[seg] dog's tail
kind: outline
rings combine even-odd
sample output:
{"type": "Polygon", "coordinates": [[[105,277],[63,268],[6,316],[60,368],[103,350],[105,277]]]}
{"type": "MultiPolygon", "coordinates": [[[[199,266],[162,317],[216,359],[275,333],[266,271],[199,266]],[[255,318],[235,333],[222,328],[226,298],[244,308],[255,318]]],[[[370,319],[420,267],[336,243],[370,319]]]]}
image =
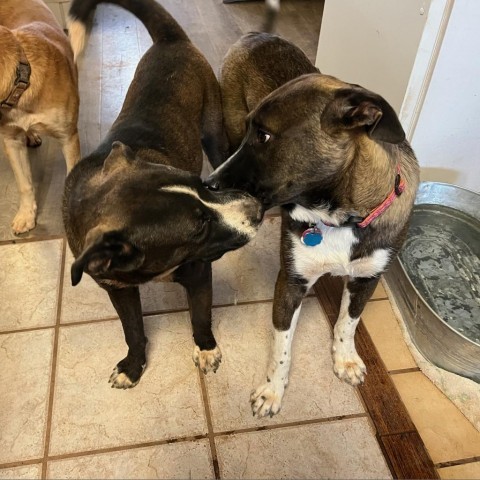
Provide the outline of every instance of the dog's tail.
{"type": "Polygon", "coordinates": [[[280,0],[265,0],[266,11],[264,24],[262,28],[262,32],[271,33],[273,32],[276,22],[278,14],[280,10],[280,0]]]}
{"type": "Polygon", "coordinates": [[[187,35],[173,17],[158,3],[154,0],[73,0],[70,7],[68,18],[68,23],[70,40],[74,53],[75,60],[80,55],[84,48],[87,35],[87,27],[90,17],[99,3],[110,3],[120,6],[129,11],[139,19],[146,27],[154,43],[162,41],[168,42],[188,39],[187,35]]]}

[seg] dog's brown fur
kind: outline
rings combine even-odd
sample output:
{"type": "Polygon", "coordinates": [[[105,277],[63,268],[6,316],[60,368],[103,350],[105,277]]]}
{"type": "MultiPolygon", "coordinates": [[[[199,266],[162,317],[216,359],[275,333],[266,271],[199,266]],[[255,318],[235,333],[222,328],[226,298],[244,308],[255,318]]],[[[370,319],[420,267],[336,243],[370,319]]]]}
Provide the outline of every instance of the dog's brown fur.
{"type": "Polygon", "coordinates": [[[36,205],[28,156],[27,146],[39,146],[41,142],[40,135],[45,134],[60,141],[67,166],[68,172],[80,158],[80,151],[77,127],[79,101],[78,94],[77,71],[73,59],[73,53],[67,37],[60,27],[53,14],[41,0],[1,0],[0,8],[0,102],[5,100],[13,89],[22,49],[31,67],[30,84],[12,109],[0,109],[0,133],[3,138],[4,149],[13,169],[20,194],[20,208],[12,223],[12,228],[15,234],[26,232],[35,226],[36,205]]]}
{"type": "Polygon", "coordinates": [[[220,80],[225,126],[232,153],[239,146],[246,133],[246,117],[257,105],[261,100],[278,87],[303,74],[319,72],[318,70],[298,47],[278,36],[265,33],[250,33],[241,37],[228,51],[222,66],[220,80]],[[278,58],[285,59],[280,64],[278,58]]]}

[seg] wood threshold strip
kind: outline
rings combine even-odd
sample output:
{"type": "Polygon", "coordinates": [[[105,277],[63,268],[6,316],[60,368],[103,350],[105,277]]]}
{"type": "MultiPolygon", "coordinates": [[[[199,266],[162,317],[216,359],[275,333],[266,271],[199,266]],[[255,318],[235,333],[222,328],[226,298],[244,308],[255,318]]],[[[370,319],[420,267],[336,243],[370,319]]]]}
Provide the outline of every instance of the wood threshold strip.
{"type": "MultiPolygon", "coordinates": [[[[358,388],[360,394],[376,429],[378,440],[394,478],[401,479],[439,479],[438,474],[428,452],[399,395],[378,352],[362,322],[357,327],[355,340],[357,351],[367,367],[367,376],[364,384],[358,388]]],[[[320,302],[332,327],[333,327],[338,317],[343,289],[343,278],[326,275],[320,278],[314,287],[320,302]]]]}

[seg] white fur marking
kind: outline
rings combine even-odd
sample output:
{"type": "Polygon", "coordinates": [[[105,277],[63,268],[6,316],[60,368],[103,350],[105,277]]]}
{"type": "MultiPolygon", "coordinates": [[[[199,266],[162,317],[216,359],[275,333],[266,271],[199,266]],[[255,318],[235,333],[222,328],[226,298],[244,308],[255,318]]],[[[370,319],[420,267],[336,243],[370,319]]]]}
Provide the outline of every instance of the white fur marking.
{"type": "Polygon", "coordinates": [[[343,294],[339,316],[334,328],[334,338],[332,347],[332,351],[334,366],[334,371],[338,378],[354,386],[363,383],[366,372],[365,364],[357,353],[354,340],[355,333],[360,317],[354,318],[350,317],[348,310],[350,303],[350,292],[345,288],[343,294]]]}
{"type": "Polygon", "coordinates": [[[302,243],[299,237],[292,233],[290,235],[293,247],[292,252],[295,273],[306,279],[310,288],[321,275],[328,273],[338,276],[348,275],[353,278],[360,277],[372,277],[382,272],[389,261],[390,253],[388,249],[381,249],[374,251],[372,255],[350,261],[352,248],[358,241],[351,228],[331,227],[321,224],[317,224],[322,232],[323,239],[321,243],[314,247],[307,246],[302,243]]]}
{"type": "Polygon", "coordinates": [[[256,235],[256,229],[251,224],[246,215],[244,204],[241,199],[230,201],[224,204],[208,202],[202,199],[195,190],[184,186],[178,186],[174,185],[172,186],[162,187],[161,190],[169,192],[183,194],[191,196],[195,198],[207,207],[213,210],[221,217],[223,221],[233,229],[245,235],[250,239],[256,235]]]}
{"type": "Polygon", "coordinates": [[[252,413],[260,418],[268,415],[272,416],[280,411],[282,399],[287,385],[291,361],[291,348],[294,334],[300,313],[301,304],[295,311],[292,317],[290,329],[285,331],[274,330],[274,338],[272,351],[267,372],[267,382],[257,388],[251,395],[252,413]]]}

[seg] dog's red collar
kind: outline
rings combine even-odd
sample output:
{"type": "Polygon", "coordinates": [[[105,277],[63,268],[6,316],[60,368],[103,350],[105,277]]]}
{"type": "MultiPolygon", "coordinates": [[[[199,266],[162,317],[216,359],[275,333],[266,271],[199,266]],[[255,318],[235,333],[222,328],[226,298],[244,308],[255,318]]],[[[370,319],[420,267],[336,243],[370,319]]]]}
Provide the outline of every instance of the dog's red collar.
{"type": "MultiPolygon", "coordinates": [[[[401,171],[400,164],[397,165],[394,187],[387,197],[374,209],[364,218],[359,221],[359,217],[351,217],[345,222],[337,226],[340,227],[352,227],[365,228],[374,220],[384,212],[393,202],[396,198],[400,196],[405,189],[406,184],[401,175],[401,171]]],[[[318,234],[319,230],[316,224],[311,223],[305,231],[301,235],[302,243],[310,246],[314,246],[320,243],[321,240],[316,243],[308,243],[304,240],[310,236],[313,238],[314,234],[318,234]]],[[[322,221],[325,226],[336,227],[336,225],[322,221]]]]}
{"type": "Polygon", "coordinates": [[[24,52],[20,46],[20,60],[16,70],[16,76],[13,89],[10,93],[7,98],[0,103],[0,108],[4,109],[9,110],[16,106],[21,96],[30,84],[31,67],[26,56],[24,52]]]}
{"type": "Polygon", "coordinates": [[[364,228],[368,226],[371,222],[379,216],[392,204],[394,200],[402,194],[405,188],[405,182],[401,175],[400,164],[397,164],[397,172],[395,178],[395,182],[394,187],[388,196],[384,200],[384,201],[373,210],[372,210],[368,216],[361,221],[355,225],[360,228],[364,228]]]}

